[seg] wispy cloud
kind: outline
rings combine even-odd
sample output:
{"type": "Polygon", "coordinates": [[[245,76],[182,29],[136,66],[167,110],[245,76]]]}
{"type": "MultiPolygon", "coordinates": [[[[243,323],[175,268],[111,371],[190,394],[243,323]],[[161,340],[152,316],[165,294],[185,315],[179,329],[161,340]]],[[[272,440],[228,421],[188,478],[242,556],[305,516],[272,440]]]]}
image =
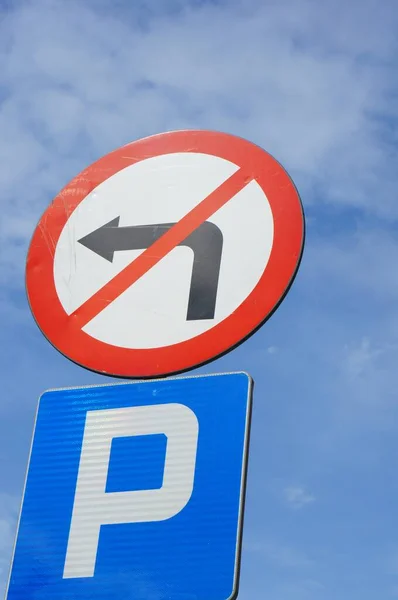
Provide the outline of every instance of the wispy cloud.
{"type": "Polygon", "coordinates": [[[289,506],[295,509],[300,509],[306,506],[315,502],[315,496],[309,493],[301,486],[289,486],[284,491],[284,497],[286,501],[289,506]]]}
{"type": "Polygon", "coordinates": [[[110,4],[54,0],[17,2],[3,17],[0,27],[0,64],[2,76],[0,119],[1,138],[0,151],[1,164],[0,193],[4,210],[1,224],[2,258],[13,272],[23,261],[23,250],[36,220],[53,195],[92,159],[137,137],[170,128],[201,127],[220,129],[242,134],[265,146],[285,163],[295,177],[308,204],[311,198],[361,208],[385,217],[398,217],[398,209],[392,193],[396,186],[395,152],[380,118],[394,89],[395,71],[388,61],[396,48],[396,16],[387,0],[383,5],[383,20],[375,2],[348,5],[341,1],[338,31],[332,26],[331,7],[308,0],[277,2],[175,3],[161,5],[121,2],[108,11],[110,4]]]}
{"type": "Polygon", "coordinates": [[[354,345],[346,346],[345,350],[346,352],[346,366],[348,375],[354,379],[363,375],[368,370],[374,368],[375,361],[387,351],[387,348],[383,349],[374,347],[369,339],[365,337],[358,343],[354,345]]]}
{"type": "Polygon", "coordinates": [[[278,347],[276,346],[268,346],[267,349],[268,354],[274,354],[278,352],[278,347]]]}

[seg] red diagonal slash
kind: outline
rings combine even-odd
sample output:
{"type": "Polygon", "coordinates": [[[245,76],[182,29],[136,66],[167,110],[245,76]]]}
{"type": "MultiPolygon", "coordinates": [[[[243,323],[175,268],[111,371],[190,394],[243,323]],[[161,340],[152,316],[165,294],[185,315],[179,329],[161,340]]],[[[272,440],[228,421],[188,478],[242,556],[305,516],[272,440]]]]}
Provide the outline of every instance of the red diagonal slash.
{"type": "Polygon", "coordinates": [[[252,176],[239,169],[210,194],[148,248],[70,315],[78,324],[82,328],[154,266],[165,256],[182,242],[205,221],[210,217],[252,180],[252,176]]]}

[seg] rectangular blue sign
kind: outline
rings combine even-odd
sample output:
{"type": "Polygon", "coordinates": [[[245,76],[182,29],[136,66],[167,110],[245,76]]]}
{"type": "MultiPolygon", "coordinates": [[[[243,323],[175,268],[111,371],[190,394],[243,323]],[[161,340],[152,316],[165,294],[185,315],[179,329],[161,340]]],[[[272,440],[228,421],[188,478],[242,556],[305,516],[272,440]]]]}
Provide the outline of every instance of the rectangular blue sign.
{"type": "Polygon", "coordinates": [[[237,598],[244,496],[251,408],[252,380],[245,372],[48,391],[40,399],[7,596],[7,600],[218,600],[237,598]]]}

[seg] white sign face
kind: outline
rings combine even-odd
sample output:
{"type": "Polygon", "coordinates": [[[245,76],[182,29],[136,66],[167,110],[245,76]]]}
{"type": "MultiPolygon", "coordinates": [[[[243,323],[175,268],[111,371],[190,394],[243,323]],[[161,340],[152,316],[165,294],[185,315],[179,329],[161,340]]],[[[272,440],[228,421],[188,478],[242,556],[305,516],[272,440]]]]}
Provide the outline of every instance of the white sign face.
{"type": "MultiPolygon", "coordinates": [[[[274,226],[271,207],[263,190],[255,179],[251,179],[196,231],[197,236],[176,247],[86,324],[82,330],[93,338],[111,345],[128,349],[160,348],[188,340],[212,328],[233,313],[251,293],[264,273],[273,246],[274,226]]],[[[239,170],[239,166],[221,157],[196,152],[177,152],[144,159],[121,170],[101,183],[79,204],[65,224],[56,247],[53,272],[56,290],[63,308],[69,316],[100,290],[166,231],[186,215],[239,170]]]]}
{"type": "Polygon", "coordinates": [[[86,168],[59,193],[43,215],[34,233],[27,258],[26,285],[31,310],[43,333],[59,351],[78,364],[101,373],[126,377],[156,377],[184,371],[203,364],[232,349],[253,333],[272,314],[291,286],[300,263],[304,241],[304,220],[300,198],[288,174],[274,158],[257,146],[231,135],[206,131],[176,131],[142,139],[117,149],[86,168]]]}

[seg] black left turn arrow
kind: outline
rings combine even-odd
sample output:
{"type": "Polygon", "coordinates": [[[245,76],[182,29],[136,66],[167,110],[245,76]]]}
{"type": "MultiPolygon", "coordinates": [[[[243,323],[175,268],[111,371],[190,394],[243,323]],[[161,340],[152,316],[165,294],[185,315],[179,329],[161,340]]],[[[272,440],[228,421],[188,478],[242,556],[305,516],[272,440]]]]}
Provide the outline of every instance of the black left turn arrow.
{"type": "MultiPolygon", "coordinates": [[[[194,256],[187,315],[187,320],[196,320],[213,319],[215,314],[218,285],[223,243],[223,238],[221,230],[211,222],[205,221],[184,240],[178,245],[190,247],[193,252],[194,256]]],[[[78,240],[79,243],[108,261],[113,262],[114,253],[120,251],[139,250],[148,248],[176,223],[168,223],[149,225],[119,227],[119,216],[104,225],[78,240]]]]}

